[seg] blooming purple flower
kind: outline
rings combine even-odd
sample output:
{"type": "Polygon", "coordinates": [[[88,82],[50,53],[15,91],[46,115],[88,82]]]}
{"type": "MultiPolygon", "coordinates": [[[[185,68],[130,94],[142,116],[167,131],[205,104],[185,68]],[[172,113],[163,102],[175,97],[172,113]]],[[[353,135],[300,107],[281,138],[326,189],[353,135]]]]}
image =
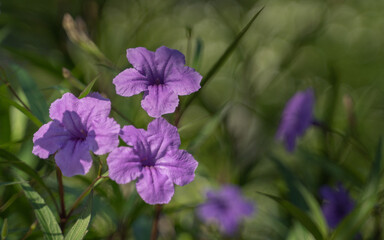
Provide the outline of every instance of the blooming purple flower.
{"type": "Polygon", "coordinates": [[[335,228],[353,209],[355,204],[344,187],[340,183],[337,189],[333,189],[329,187],[325,186],[320,189],[320,194],[323,199],[322,211],[330,228],[335,228]]]}
{"type": "Polygon", "coordinates": [[[174,193],[174,184],[182,186],[191,182],[194,178],[194,173],[198,164],[191,154],[184,150],[179,150],[180,142],[180,138],[177,129],[162,118],[158,118],[149,123],[147,131],[130,126],[125,126],[121,131],[120,136],[130,147],[120,147],[113,150],[109,155],[107,159],[107,163],[109,167],[109,177],[121,185],[137,179],[136,186],[137,192],[146,203],[151,204],[165,204],[170,201],[174,193]]]}
{"type": "Polygon", "coordinates": [[[68,177],[79,174],[83,175],[88,172],[92,164],[92,160],[89,150],[98,155],[102,155],[108,153],[118,146],[119,141],[118,136],[121,127],[112,119],[108,117],[111,108],[111,104],[109,100],[102,97],[97,93],[93,93],[81,99],[76,98],[72,93],[65,93],[62,97],[51,104],[50,111],[50,115],[51,121],[44,125],[34,134],[33,141],[34,145],[32,153],[45,159],[50,155],[56,153],[55,157],[56,163],[64,175],[68,177]]]}
{"type": "Polygon", "coordinates": [[[296,138],[303,135],[307,129],[312,123],[313,119],[313,114],[314,96],[314,92],[310,87],[309,89],[296,93],[287,103],[283,112],[282,117],[279,128],[276,135],[276,138],[282,140],[285,144],[286,148],[290,153],[294,150],[296,142],[296,138]]]}
{"type": "Polygon", "coordinates": [[[241,221],[245,216],[249,216],[253,213],[254,209],[253,204],[245,200],[242,196],[239,188],[235,186],[228,185],[223,187],[220,191],[208,191],[206,194],[207,199],[205,203],[199,206],[197,210],[198,215],[203,221],[208,222],[212,221],[219,224],[221,232],[228,235],[232,235],[236,232],[241,221]]]}
{"type": "Polygon", "coordinates": [[[127,55],[128,61],[135,67],[124,70],[113,79],[113,83],[116,87],[117,94],[128,97],[144,92],[143,98],[141,102],[142,108],[147,112],[149,116],[157,118],[164,114],[173,113],[179,102],[178,95],[188,95],[199,90],[202,76],[192,68],[185,66],[185,58],[183,54],[176,50],[162,46],[154,52],[148,50],[142,47],[127,49],[127,55]]]}

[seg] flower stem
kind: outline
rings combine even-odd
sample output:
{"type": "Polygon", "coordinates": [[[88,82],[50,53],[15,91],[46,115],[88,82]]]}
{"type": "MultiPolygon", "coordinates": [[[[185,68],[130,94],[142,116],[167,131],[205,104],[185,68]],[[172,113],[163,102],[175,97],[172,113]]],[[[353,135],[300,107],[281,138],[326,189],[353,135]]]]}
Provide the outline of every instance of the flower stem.
{"type": "Polygon", "coordinates": [[[152,225],[151,238],[149,239],[153,240],[156,240],[158,235],[158,225],[160,216],[163,206],[164,205],[159,204],[157,205],[155,205],[155,213],[154,220],[152,225]]]}
{"type": "Polygon", "coordinates": [[[56,173],[58,184],[60,200],[60,204],[61,210],[59,216],[60,214],[60,227],[62,231],[64,231],[66,222],[66,214],[64,196],[64,188],[62,178],[62,173],[60,169],[56,165],[56,173]]]}

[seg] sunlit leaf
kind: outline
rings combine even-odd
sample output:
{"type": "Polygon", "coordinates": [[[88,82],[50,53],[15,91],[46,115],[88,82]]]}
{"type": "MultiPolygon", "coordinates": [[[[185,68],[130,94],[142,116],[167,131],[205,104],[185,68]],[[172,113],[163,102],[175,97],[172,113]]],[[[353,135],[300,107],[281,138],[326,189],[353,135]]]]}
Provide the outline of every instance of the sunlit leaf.
{"type": "Polygon", "coordinates": [[[91,193],[84,209],[82,212],[80,217],[73,226],[65,237],[65,240],[79,240],[83,239],[87,232],[87,229],[91,219],[92,205],[93,194],[91,193]]]}
{"type": "Polygon", "coordinates": [[[35,214],[37,218],[45,239],[54,240],[62,240],[63,236],[61,230],[57,221],[50,209],[46,204],[44,200],[29,184],[24,182],[20,184],[26,196],[34,208],[35,214]]]}

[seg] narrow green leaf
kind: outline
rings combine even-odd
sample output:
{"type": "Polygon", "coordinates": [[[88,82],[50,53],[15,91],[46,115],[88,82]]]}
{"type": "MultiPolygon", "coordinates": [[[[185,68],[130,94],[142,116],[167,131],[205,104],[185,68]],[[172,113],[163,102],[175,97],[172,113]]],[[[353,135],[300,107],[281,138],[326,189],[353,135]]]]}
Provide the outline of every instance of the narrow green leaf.
{"type": "Polygon", "coordinates": [[[297,185],[298,189],[309,207],[310,211],[311,212],[313,221],[315,222],[319,230],[323,236],[326,236],[328,232],[328,226],[325,219],[321,209],[320,205],[316,199],[304,186],[300,185],[297,185]]]}
{"type": "Polygon", "coordinates": [[[86,87],[81,93],[79,96],[79,99],[83,98],[88,95],[92,88],[95,83],[99,77],[100,76],[98,76],[94,78],[86,87]]]}
{"type": "Polygon", "coordinates": [[[12,68],[17,77],[18,81],[20,84],[28,100],[32,113],[42,122],[47,122],[49,113],[48,112],[48,106],[46,101],[43,95],[40,91],[38,87],[35,82],[28,73],[28,72],[21,68],[15,65],[12,68]]]}
{"type": "Polygon", "coordinates": [[[258,193],[267,197],[277,202],[307,229],[313,236],[316,240],[322,240],[325,238],[324,237],[316,225],[308,215],[303,211],[288,201],[276,196],[260,192],[258,192],[258,193]]]}
{"type": "MultiPolygon", "coordinates": [[[[0,144],[6,143],[10,141],[11,139],[11,130],[10,132],[11,127],[9,109],[9,105],[4,102],[5,101],[0,101],[0,126],[2,126],[2,130],[0,136],[0,144]]],[[[7,90],[5,85],[2,85],[0,89],[0,93],[1,99],[7,98],[11,98],[10,97],[7,90]]]]}
{"type": "Polygon", "coordinates": [[[0,188],[2,186],[6,186],[18,184],[23,183],[20,181],[16,181],[18,182],[0,182],[0,188]]]}
{"type": "Polygon", "coordinates": [[[25,108],[16,102],[12,100],[7,98],[0,94],[2,101],[16,108],[17,109],[30,119],[36,126],[40,127],[43,125],[41,121],[25,108]]]}
{"type": "MultiPolygon", "coordinates": [[[[244,27],[231,43],[220,57],[205,75],[201,82],[201,88],[213,77],[215,73],[217,73],[234,50],[236,48],[240,41],[256,19],[260,14],[263,11],[264,7],[262,7],[252,18],[244,27]]],[[[177,123],[180,119],[182,115],[194,99],[197,95],[198,95],[199,91],[188,98],[185,103],[184,106],[180,108],[180,112],[175,121],[177,123]]],[[[201,49],[196,49],[199,50],[201,49]]]]}
{"type": "Polygon", "coordinates": [[[382,140],[380,137],[376,152],[375,159],[373,161],[368,179],[357,205],[353,211],[341,222],[335,230],[332,236],[331,240],[347,240],[352,239],[358,232],[362,225],[367,219],[370,215],[377,202],[378,198],[379,187],[381,176],[380,176],[382,165],[382,140]]]}
{"type": "Polygon", "coordinates": [[[16,156],[9,152],[2,149],[0,149],[0,158],[6,160],[4,161],[0,161],[0,164],[7,164],[17,168],[27,174],[44,188],[48,193],[52,199],[55,204],[56,208],[58,209],[55,199],[51,191],[47,186],[43,180],[37,173],[37,172],[28,165],[18,159],[16,156]]]}
{"type": "Polygon", "coordinates": [[[28,183],[20,183],[21,186],[24,191],[25,195],[32,205],[33,209],[34,207],[35,214],[39,223],[45,239],[54,240],[62,240],[63,236],[60,228],[58,223],[55,218],[55,217],[49,208],[46,204],[44,200],[28,183]]]}
{"type": "Polygon", "coordinates": [[[8,232],[8,223],[7,218],[5,218],[3,224],[2,228],[1,235],[2,240],[5,240],[7,236],[8,232]]]}
{"type": "Polygon", "coordinates": [[[84,209],[80,217],[73,226],[68,233],[65,238],[65,240],[79,240],[83,239],[87,232],[87,229],[91,219],[92,202],[93,196],[93,191],[88,198],[88,200],[84,209]]]}

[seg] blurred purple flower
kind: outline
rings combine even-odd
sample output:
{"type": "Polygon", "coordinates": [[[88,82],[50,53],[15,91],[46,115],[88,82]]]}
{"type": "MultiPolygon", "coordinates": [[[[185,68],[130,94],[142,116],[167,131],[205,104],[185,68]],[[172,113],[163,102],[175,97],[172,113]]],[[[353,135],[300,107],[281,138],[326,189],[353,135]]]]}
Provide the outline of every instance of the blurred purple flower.
{"type": "Polygon", "coordinates": [[[344,187],[340,183],[337,189],[333,189],[327,186],[320,188],[320,194],[323,199],[322,211],[330,228],[335,228],[353,209],[355,204],[344,187]]]}
{"type": "Polygon", "coordinates": [[[207,199],[206,202],[200,205],[197,210],[198,216],[205,222],[209,222],[211,221],[217,223],[220,227],[221,232],[228,235],[232,235],[235,234],[242,219],[246,216],[252,215],[254,208],[252,203],[247,201],[242,197],[241,192],[239,187],[230,185],[222,187],[220,191],[208,191],[206,194],[207,199]]]}
{"type": "Polygon", "coordinates": [[[146,203],[151,204],[165,204],[170,201],[174,193],[174,184],[182,186],[192,182],[195,176],[194,172],[198,164],[191,154],[184,150],[179,150],[180,142],[180,138],[176,127],[170,124],[164,118],[158,118],[149,123],[147,131],[130,126],[124,126],[120,134],[121,138],[131,147],[120,147],[112,151],[107,158],[107,163],[109,167],[109,177],[121,185],[137,179],[136,186],[137,192],[146,203]]]}
{"type": "Polygon", "coordinates": [[[313,116],[314,94],[313,90],[310,88],[306,90],[296,93],[287,103],[285,107],[283,112],[282,117],[279,128],[276,135],[276,138],[283,141],[285,144],[287,151],[292,152],[295,148],[296,138],[303,135],[307,129],[312,123],[313,119],[313,116]]]}
{"type": "Polygon", "coordinates": [[[185,58],[183,54],[176,50],[162,46],[154,52],[148,50],[142,47],[127,49],[127,55],[128,61],[135,67],[124,70],[113,79],[113,83],[116,87],[117,94],[128,97],[144,92],[143,98],[141,102],[142,108],[147,112],[149,116],[157,118],[164,114],[173,113],[179,102],[178,95],[188,95],[199,90],[202,76],[192,68],[185,66],[185,58]]]}
{"type": "Polygon", "coordinates": [[[32,153],[44,159],[57,152],[55,156],[56,163],[64,175],[68,177],[79,174],[83,175],[88,172],[92,164],[92,159],[89,151],[93,151],[96,155],[102,155],[108,153],[118,146],[119,141],[118,138],[120,127],[113,119],[108,117],[111,108],[111,104],[109,100],[102,97],[97,93],[93,93],[81,99],[76,98],[72,93],[65,93],[62,97],[51,104],[50,111],[50,115],[51,121],[44,125],[34,134],[33,141],[34,145],[32,153]]]}

